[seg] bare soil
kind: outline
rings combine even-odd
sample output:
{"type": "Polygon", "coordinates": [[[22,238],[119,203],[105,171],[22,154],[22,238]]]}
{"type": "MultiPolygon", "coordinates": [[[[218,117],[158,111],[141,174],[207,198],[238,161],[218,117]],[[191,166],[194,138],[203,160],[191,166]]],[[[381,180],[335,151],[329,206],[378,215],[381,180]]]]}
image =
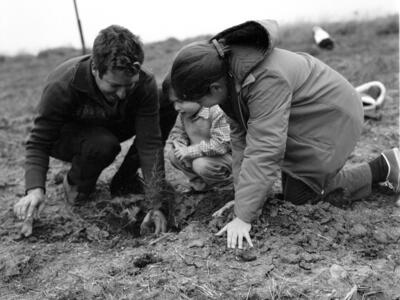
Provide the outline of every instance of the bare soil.
{"type": "MultiPolygon", "coordinates": [[[[132,217],[135,206],[145,206],[142,195],[112,199],[107,186],[130,143],[125,143],[121,155],[101,176],[95,193],[89,201],[68,208],[62,200],[61,179],[69,165],[51,159],[47,189],[47,204],[39,220],[35,221],[33,235],[28,238],[20,238],[21,225],[12,215],[12,205],[24,192],[23,170],[24,142],[30,129],[45,77],[50,70],[72,53],[59,50],[46,52],[38,56],[3,57],[0,61],[0,208],[0,299],[237,299],[400,299],[400,208],[395,205],[396,197],[383,187],[376,187],[369,197],[352,203],[341,197],[336,206],[326,203],[297,206],[280,200],[279,182],[274,187],[274,193],[267,199],[259,218],[251,229],[254,249],[234,250],[226,249],[226,239],[215,237],[215,233],[232,218],[232,211],[227,211],[222,217],[213,218],[211,213],[233,198],[233,190],[217,190],[198,195],[184,195],[185,178],[166,162],[167,177],[176,188],[175,203],[176,228],[161,236],[139,236],[137,223],[132,217]]],[[[387,98],[380,119],[366,119],[362,137],[347,164],[351,165],[374,158],[383,150],[399,145],[399,63],[398,16],[366,22],[356,21],[325,26],[335,39],[335,48],[331,51],[323,51],[312,44],[310,23],[284,30],[282,48],[310,52],[339,71],[355,85],[374,80],[381,80],[387,88],[387,98]]],[[[166,41],[146,46],[148,55],[147,65],[161,79],[174,53],[184,43],[171,39],[166,41]],[[165,58],[160,63],[160,54],[165,58]]]]}

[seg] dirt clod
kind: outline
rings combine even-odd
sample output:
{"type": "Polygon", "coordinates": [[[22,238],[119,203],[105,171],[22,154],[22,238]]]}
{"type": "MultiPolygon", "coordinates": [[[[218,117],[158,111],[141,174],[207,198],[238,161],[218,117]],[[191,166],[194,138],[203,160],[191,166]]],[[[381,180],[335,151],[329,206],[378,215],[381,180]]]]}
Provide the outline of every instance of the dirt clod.
{"type": "Polygon", "coordinates": [[[239,249],[236,251],[235,258],[237,261],[246,262],[253,261],[257,259],[257,256],[255,255],[253,251],[249,250],[241,250],[239,249]]]}
{"type": "Polygon", "coordinates": [[[143,268],[150,264],[154,264],[162,261],[163,260],[159,257],[158,257],[152,253],[145,253],[139,257],[135,258],[133,262],[134,266],[138,268],[143,268]]]}

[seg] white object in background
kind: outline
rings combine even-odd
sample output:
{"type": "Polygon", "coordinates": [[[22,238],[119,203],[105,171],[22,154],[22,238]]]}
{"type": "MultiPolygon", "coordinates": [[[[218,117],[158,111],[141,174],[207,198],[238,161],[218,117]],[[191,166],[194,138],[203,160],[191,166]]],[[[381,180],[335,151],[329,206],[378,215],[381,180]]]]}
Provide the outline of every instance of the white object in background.
{"type": "Polygon", "coordinates": [[[386,93],[386,89],[382,82],[376,81],[372,81],[367,83],[366,83],[356,87],[356,92],[360,93],[363,104],[364,111],[373,110],[374,110],[378,109],[382,107],[384,103],[386,93]]]}
{"type": "Polygon", "coordinates": [[[321,48],[327,49],[329,50],[333,49],[334,45],[334,43],[328,32],[318,26],[314,26],[312,29],[314,33],[314,40],[317,45],[321,48]]]}
{"type": "Polygon", "coordinates": [[[386,95],[386,89],[382,82],[376,81],[372,81],[367,83],[366,83],[356,87],[356,91],[360,94],[365,116],[371,118],[379,120],[382,117],[381,110],[380,110],[383,106],[386,95]]]}

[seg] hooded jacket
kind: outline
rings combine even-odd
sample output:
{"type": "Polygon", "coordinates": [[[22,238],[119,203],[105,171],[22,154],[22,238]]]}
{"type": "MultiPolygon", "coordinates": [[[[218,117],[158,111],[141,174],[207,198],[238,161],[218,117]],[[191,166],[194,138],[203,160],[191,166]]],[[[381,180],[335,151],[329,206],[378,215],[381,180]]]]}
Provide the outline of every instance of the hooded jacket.
{"type": "Polygon", "coordinates": [[[328,183],[344,165],[355,146],[361,134],[363,121],[363,108],[358,94],[350,83],[340,74],[319,60],[305,53],[296,53],[275,47],[278,39],[278,27],[276,21],[267,20],[263,21],[250,21],[228,29],[212,37],[230,46],[231,51],[228,57],[232,81],[229,100],[220,106],[231,119],[231,136],[233,156],[233,171],[235,186],[235,215],[244,221],[250,222],[255,219],[276,179],[279,169],[291,176],[302,181],[319,195],[323,196],[328,183]]]}
{"type": "Polygon", "coordinates": [[[45,183],[52,147],[60,136],[62,127],[70,122],[90,126],[100,126],[108,129],[115,134],[120,141],[126,140],[136,134],[135,141],[138,152],[143,173],[146,181],[150,179],[155,169],[164,172],[161,136],[159,125],[159,107],[157,86],[153,75],[143,70],[140,71],[139,80],[133,89],[129,91],[125,99],[120,101],[113,107],[108,104],[96,84],[91,72],[91,56],[86,55],[68,60],[60,65],[48,76],[38,108],[38,112],[26,146],[25,181],[27,190],[39,187],[45,189],[45,183]]]}

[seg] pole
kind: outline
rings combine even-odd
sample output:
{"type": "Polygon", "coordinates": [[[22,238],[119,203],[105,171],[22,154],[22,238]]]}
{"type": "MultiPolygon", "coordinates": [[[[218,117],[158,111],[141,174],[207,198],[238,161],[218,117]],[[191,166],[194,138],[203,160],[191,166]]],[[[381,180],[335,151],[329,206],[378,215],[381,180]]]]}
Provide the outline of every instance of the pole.
{"type": "Polygon", "coordinates": [[[84,55],[86,54],[86,50],[84,38],[82,29],[80,20],[77,6],[76,1],[77,0],[73,0],[74,4],[75,10],[77,21],[79,31],[80,35],[81,42],[82,46],[82,54],[84,55]]]}

